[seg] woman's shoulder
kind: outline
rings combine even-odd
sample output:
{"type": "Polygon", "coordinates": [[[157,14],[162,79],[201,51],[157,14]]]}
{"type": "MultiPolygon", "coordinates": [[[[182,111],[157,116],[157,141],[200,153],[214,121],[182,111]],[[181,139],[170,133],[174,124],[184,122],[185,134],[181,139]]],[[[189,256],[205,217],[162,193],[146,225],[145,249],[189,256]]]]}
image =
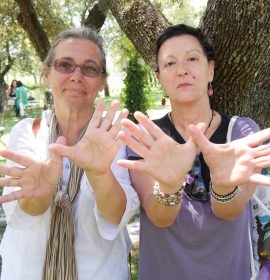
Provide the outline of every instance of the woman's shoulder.
{"type": "Polygon", "coordinates": [[[17,123],[12,129],[10,134],[9,139],[8,149],[14,151],[25,151],[34,146],[34,140],[35,140],[32,128],[34,118],[25,118],[17,123]]]}
{"type": "Polygon", "coordinates": [[[158,119],[154,119],[152,120],[155,124],[161,128],[169,126],[167,125],[170,124],[170,119],[169,121],[168,113],[166,114],[160,118],[158,119]]]}
{"type": "Polygon", "coordinates": [[[15,137],[19,137],[28,133],[30,128],[32,129],[32,125],[33,125],[34,118],[25,118],[19,121],[19,122],[15,124],[11,130],[10,134],[10,138],[15,137]]]}

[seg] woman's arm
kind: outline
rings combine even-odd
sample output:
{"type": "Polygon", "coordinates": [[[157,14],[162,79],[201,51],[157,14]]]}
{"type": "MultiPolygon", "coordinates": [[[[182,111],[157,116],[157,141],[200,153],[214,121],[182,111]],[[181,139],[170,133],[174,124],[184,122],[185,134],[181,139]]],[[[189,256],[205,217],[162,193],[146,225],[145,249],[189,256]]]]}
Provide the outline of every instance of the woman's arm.
{"type": "MultiPolygon", "coordinates": [[[[194,141],[202,152],[205,160],[209,168],[214,192],[220,195],[226,195],[230,193],[238,186],[239,192],[235,198],[225,203],[218,202],[212,198],[212,208],[215,215],[221,218],[230,220],[241,214],[254,193],[257,184],[261,184],[270,185],[270,178],[260,174],[260,170],[265,167],[270,166],[270,144],[260,146],[263,142],[270,138],[270,129],[267,129],[237,140],[224,144],[216,144],[212,143],[194,126],[190,126],[190,133],[194,141]]],[[[248,131],[252,133],[250,128],[247,124],[247,131],[241,135],[249,134],[248,131]]]]}
{"type": "Polygon", "coordinates": [[[124,160],[118,161],[119,165],[130,169],[131,179],[134,186],[140,198],[141,204],[149,218],[155,225],[162,227],[168,227],[173,223],[181,207],[181,203],[177,203],[172,206],[165,205],[159,201],[154,193],[154,185],[157,183],[161,192],[167,194],[172,194],[177,193],[181,190],[186,173],[190,170],[196,153],[196,148],[192,141],[189,141],[183,145],[179,144],[168,136],[157,126],[145,116],[141,113],[137,112],[135,116],[144,129],[139,128],[136,124],[126,119],[122,121],[122,125],[126,128],[126,131],[121,131],[119,134],[120,139],[134,151],[142,157],[143,159],[133,161],[129,160],[124,160]]]}
{"type": "MultiPolygon", "coordinates": [[[[4,164],[0,166],[0,172],[7,176],[4,178],[0,178],[0,186],[8,188],[19,187],[19,188],[0,197],[0,203],[3,203],[18,200],[22,210],[28,214],[34,216],[43,214],[47,210],[51,203],[53,194],[62,171],[62,157],[54,155],[48,160],[43,162],[35,159],[27,155],[7,150],[2,150],[0,153],[1,156],[10,161],[15,162],[18,166],[9,166],[4,164]]],[[[65,143],[63,138],[60,137],[57,142],[60,143],[65,143]]]]}
{"type": "Polygon", "coordinates": [[[117,136],[118,133],[121,128],[121,119],[126,117],[128,114],[128,110],[123,110],[120,114],[117,120],[113,122],[117,110],[120,104],[119,102],[113,102],[104,119],[102,115],[105,107],[104,102],[99,102],[98,104],[84,136],[77,144],[71,147],[69,146],[54,144],[50,146],[50,150],[62,156],[65,156],[69,158],[78,166],[83,169],[94,191],[96,201],[98,209],[102,216],[110,222],[115,224],[119,224],[126,209],[126,198],[125,193],[111,169],[111,165],[116,154],[122,143],[117,136]]]}

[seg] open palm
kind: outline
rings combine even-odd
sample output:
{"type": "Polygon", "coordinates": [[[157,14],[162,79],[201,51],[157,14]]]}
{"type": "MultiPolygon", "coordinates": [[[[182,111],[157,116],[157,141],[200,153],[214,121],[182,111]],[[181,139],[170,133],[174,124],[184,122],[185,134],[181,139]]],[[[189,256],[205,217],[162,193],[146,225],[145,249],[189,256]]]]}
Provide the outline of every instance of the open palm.
{"type": "Polygon", "coordinates": [[[215,144],[210,142],[197,127],[193,125],[189,127],[190,133],[194,141],[202,152],[205,160],[210,170],[213,183],[218,182],[218,187],[232,187],[249,183],[270,185],[270,178],[260,174],[260,168],[269,167],[270,165],[270,144],[258,146],[266,140],[270,138],[270,129],[267,129],[240,139],[224,144],[215,144]]]}
{"type": "Polygon", "coordinates": [[[90,121],[84,136],[82,138],[76,145],[70,146],[55,144],[50,145],[49,149],[56,154],[67,157],[74,162],[74,164],[85,170],[93,173],[100,174],[107,172],[122,142],[118,139],[117,135],[121,127],[121,119],[127,116],[129,111],[123,110],[115,122],[113,122],[120,103],[116,101],[111,104],[111,105],[105,117],[101,118],[104,111],[104,102],[99,102],[91,120],[90,121]]]}
{"type": "MultiPolygon", "coordinates": [[[[9,166],[4,164],[0,165],[0,172],[7,176],[0,179],[0,187],[20,187],[20,189],[0,197],[0,203],[8,202],[25,198],[44,198],[49,196],[53,194],[56,188],[57,184],[62,172],[62,157],[54,155],[47,161],[42,161],[36,160],[29,156],[14,152],[6,150],[1,150],[0,153],[1,156],[16,163],[22,167],[14,166],[9,166]]],[[[59,143],[64,143],[64,139],[60,138],[56,141],[59,143]]]]}
{"type": "Polygon", "coordinates": [[[122,121],[122,125],[126,128],[127,131],[121,131],[119,134],[120,139],[124,142],[144,159],[135,161],[125,160],[118,160],[119,165],[127,168],[145,172],[161,183],[169,185],[179,186],[183,181],[187,172],[190,170],[196,154],[196,147],[191,140],[184,144],[179,144],[170,137],[168,136],[156,125],[143,114],[137,111],[134,115],[144,129],[142,129],[132,122],[126,119],[122,121]]]}

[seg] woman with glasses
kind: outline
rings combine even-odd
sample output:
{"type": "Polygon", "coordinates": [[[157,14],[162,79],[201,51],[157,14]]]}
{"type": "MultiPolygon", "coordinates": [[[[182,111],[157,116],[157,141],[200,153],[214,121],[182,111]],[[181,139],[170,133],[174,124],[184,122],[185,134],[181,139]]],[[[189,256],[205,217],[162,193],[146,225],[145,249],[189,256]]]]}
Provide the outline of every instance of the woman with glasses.
{"type": "MultiPolygon", "coordinates": [[[[134,114],[143,129],[126,119],[121,122],[128,131],[119,133],[121,139],[133,150],[128,150],[129,160],[119,161],[120,166],[129,167],[132,181],[141,201],[141,223],[140,246],[139,280],[153,279],[157,280],[172,279],[192,280],[196,279],[245,280],[250,279],[250,253],[248,227],[250,219],[250,200],[255,189],[257,180],[249,180],[250,175],[259,172],[259,163],[252,165],[245,165],[245,156],[236,159],[235,151],[240,151],[242,147],[232,145],[218,146],[217,150],[204,149],[202,154],[197,146],[203,137],[217,144],[226,143],[231,117],[212,109],[208,97],[214,94],[211,84],[214,75],[215,57],[214,49],[200,29],[181,24],[168,27],[159,37],[156,44],[157,75],[162,88],[169,97],[172,111],[165,116],[152,122],[140,112],[134,114]]],[[[258,126],[249,118],[237,118],[232,129],[232,141],[259,131],[258,126]]],[[[262,153],[257,150],[257,155],[262,153]]],[[[249,141],[246,146],[251,145],[249,141]]]]}
{"type": "Polygon", "coordinates": [[[127,256],[132,246],[125,226],[138,207],[139,201],[138,196],[131,186],[128,171],[116,165],[116,159],[125,158],[126,151],[117,135],[121,127],[120,120],[128,115],[127,109],[122,111],[117,119],[115,115],[120,103],[114,101],[103,118],[104,103],[94,104],[97,95],[103,88],[106,77],[106,61],[101,39],[95,32],[87,28],[63,31],[55,40],[44,62],[43,77],[45,83],[52,91],[55,106],[50,115],[45,114],[42,120],[27,118],[16,124],[11,133],[9,147],[9,151],[1,151],[0,154],[8,160],[6,165],[1,165],[0,170],[6,177],[0,179],[0,185],[5,187],[0,201],[3,205],[7,221],[7,226],[0,248],[3,262],[1,279],[13,280],[18,279],[59,279],[101,279],[129,279],[127,256]]]}

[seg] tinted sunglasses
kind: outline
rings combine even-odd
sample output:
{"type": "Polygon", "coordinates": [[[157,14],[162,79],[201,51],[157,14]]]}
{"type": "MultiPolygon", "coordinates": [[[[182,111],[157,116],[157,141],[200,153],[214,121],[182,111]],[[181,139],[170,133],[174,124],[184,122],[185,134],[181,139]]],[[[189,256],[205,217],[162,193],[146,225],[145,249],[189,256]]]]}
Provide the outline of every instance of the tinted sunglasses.
{"type": "Polygon", "coordinates": [[[193,163],[192,168],[187,174],[185,178],[185,183],[184,190],[185,192],[191,199],[203,202],[207,202],[209,197],[207,188],[203,180],[201,173],[202,169],[201,167],[201,163],[198,155],[197,155],[193,163]]]}
{"type": "Polygon", "coordinates": [[[64,58],[59,58],[61,59],[55,59],[53,64],[54,68],[57,72],[70,74],[74,72],[77,67],[79,67],[82,73],[83,74],[88,77],[96,77],[102,74],[103,72],[99,66],[95,63],[91,61],[86,62],[81,65],[77,64],[72,60],[64,58]]]}

